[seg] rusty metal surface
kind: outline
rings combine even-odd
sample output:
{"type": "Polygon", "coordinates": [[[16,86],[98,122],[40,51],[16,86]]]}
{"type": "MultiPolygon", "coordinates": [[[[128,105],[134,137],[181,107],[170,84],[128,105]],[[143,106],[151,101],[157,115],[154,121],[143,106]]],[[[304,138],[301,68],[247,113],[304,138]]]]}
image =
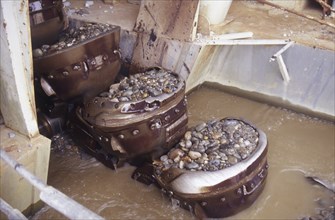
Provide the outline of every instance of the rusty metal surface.
{"type": "Polygon", "coordinates": [[[162,37],[158,37],[151,35],[143,33],[139,33],[137,39],[138,43],[135,44],[133,49],[132,60],[131,72],[133,72],[133,69],[140,68],[147,68],[156,65],[162,66],[164,68],[172,71],[179,74],[182,78],[186,80],[189,74],[194,70],[193,67],[196,61],[202,46],[186,42],[171,39],[162,37]]]}
{"type": "Polygon", "coordinates": [[[34,71],[37,76],[43,78],[51,87],[59,98],[65,101],[70,101],[78,98],[81,99],[88,99],[94,96],[100,92],[106,89],[114,82],[115,78],[119,71],[121,66],[121,61],[119,53],[117,53],[120,39],[120,27],[115,26],[113,30],[91,39],[84,41],[79,44],[45,56],[37,58],[34,58],[34,71]]]}
{"type": "Polygon", "coordinates": [[[160,1],[142,0],[141,4],[138,17],[135,25],[134,30],[138,32],[143,32],[149,34],[153,37],[160,36],[164,36],[168,38],[172,38],[185,41],[190,41],[194,39],[196,31],[198,18],[197,15],[199,0],[184,1],[180,0],[168,1],[160,1]]]}

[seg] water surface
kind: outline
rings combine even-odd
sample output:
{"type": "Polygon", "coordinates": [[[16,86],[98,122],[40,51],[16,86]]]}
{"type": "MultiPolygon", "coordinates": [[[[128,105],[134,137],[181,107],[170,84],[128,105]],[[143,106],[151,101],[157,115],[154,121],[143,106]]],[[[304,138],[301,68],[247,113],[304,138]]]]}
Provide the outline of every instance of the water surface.
{"type": "MultiPolygon", "coordinates": [[[[305,175],[316,176],[331,183],[335,183],[335,124],[284,109],[257,102],[229,94],[213,88],[201,87],[191,93],[188,97],[189,127],[214,118],[237,117],[247,120],[266,133],[269,145],[268,160],[270,166],[266,185],[263,192],[251,207],[228,219],[297,219],[307,216],[314,215],[323,207],[328,206],[334,203],[333,198],[334,194],[319,185],[314,185],[305,179],[305,175]]],[[[114,171],[106,167],[92,158],[80,159],[79,154],[71,153],[70,149],[63,152],[52,152],[50,163],[48,184],[53,186],[100,215],[108,219],[196,219],[193,215],[187,211],[172,205],[170,201],[162,195],[158,188],[144,185],[131,179],[131,175],[135,168],[129,165],[114,171]]],[[[33,219],[67,219],[46,205],[33,219]]]]}

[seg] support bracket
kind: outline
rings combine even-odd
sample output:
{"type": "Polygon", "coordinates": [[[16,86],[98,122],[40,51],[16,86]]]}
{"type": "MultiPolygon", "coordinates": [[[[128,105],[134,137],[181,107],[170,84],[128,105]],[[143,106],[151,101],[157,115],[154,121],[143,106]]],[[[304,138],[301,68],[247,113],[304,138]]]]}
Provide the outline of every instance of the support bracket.
{"type": "Polygon", "coordinates": [[[294,41],[291,41],[288,43],[283,47],[276,53],[270,58],[270,62],[274,61],[276,60],[278,64],[279,68],[279,69],[284,80],[287,84],[290,80],[290,76],[289,76],[287,68],[285,63],[282,57],[282,53],[284,52],[290,47],[294,44],[294,41]]]}

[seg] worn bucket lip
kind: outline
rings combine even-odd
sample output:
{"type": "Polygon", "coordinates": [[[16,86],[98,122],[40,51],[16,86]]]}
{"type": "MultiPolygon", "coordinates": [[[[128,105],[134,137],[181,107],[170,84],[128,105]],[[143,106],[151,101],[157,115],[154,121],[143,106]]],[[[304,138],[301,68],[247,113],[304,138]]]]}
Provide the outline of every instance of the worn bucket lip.
{"type": "MultiPolygon", "coordinates": [[[[216,171],[191,171],[183,169],[177,168],[172,168],[183,171],[180,175],[168,184],[171,189],[175,192],[183,194],[197,194],[204,193],[203,189],[208,187],[212,187],[237,175],[247,170],[263,153],[267,148],[267,138],[265,133],[261,130],[257,128],[250,123],[242,119],[230,117],[225,119],[232,119],[242,121],[248,124],[256,129],[259,134],[259,141],[255,151],[246,159],[239,162],[230,167],[226,168],[216,171]]],[[[161,178],[157,177],[158,181],[162,184],[167,185],[162,182],[161,178]]],[[[168,170],[163,172],[170,171],[168,170]]]]}
{"type": "MultiPolygon", "coordinates": [[[[99,117],[105,119],[108,115],[108,122],[107,124],[106,120],[102,120],[94,122],[85,116],[87,112],[85,108],[83,108],[83,118],[87,121],[96,126],[109,127],[119,127],[121,122],[123,123],[127,123],[131,122],[134,123],[143,121],[154,116],[156,111],[154,111],[159,109],[165,111],[165,105],[161,106],[161,107],[151,111],[147,111],[131,113],[121,113],[120,109],[115,109],[115,113],[103,112],[100,113],[93,117],[99,117]]],[[[176,105],[185,98],[185,94],[181,94],[182,90],[170,96],[169,100],[176,105]],[[172,97],[173,99],[170,98],[172,97]]],[[[119,108],[120,108],[124,107],[121,104],[119,108]]]]}

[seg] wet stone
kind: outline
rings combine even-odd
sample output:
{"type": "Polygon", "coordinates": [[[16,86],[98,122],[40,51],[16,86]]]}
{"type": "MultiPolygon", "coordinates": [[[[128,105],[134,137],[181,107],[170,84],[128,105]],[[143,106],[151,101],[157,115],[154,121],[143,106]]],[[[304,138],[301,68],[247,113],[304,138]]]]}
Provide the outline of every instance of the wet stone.
{"type": "Polygon", "coordinates": [[[238,161],[238,159],[236,157],[232,156],[228,156],[228,163],[232,165],[237,163],[238,161]]]}
{"type": "MultiPolygon", "coordinates": [[[[115,97],[118,101],[116,102],[125,102],[132,101],[130,102],[140,101],[146,98],[151,97],[156,97],[165,94],[169,94],[177,91],[178,85],[180,81],[177,75],[169,71],[164,70],[160,69],[153,69],[145,72],[135,74],[125,78],[121,80],[119,84],[114,84],[110,87],[108,96],[111,100],[115,101],[115,97]],[[169,92],[164,92],[165,86],[170,88],[169,92]]],[[[154,108],[154,106],[149,106],[149,108],[154,108]]],[[[103,97],[101,93],[99,97],[103,97]]]]}
{"type": "Polygon", "coordinates": [[[202,123],[198,125],[197,125],[195,129],[198,133],[199,132],[203,130],[206,126],[206,123],[202,123]]]}
{"type": "Polygon", "coordinates": [[[181,169],[183,169],[185,164],[184,161],[179,161],[178,167],[181,169]]]}
{"type": "Polygon", "coordinates": [[[169,159],[167,155],[164,155],[160,157],[160,160],[164,162],[168,160],[169,159]]]}
{"type": "Polygon", "coordinates": [[[202,170],[203,171],[217,171],[231,166],[250,157],[258,145],[258,139],[259,135],[256,129],[242,121],[234,119],[224,119],[220,120],[212,120],[206,123],[202,123],[187,131],[184,136],[176,146],[170,150],[168,154],[171,159],[177,158],[177,160],[166,166],[164,162],[164,157],[154,165],[160,172],[166,170],[171,167],[177,167],[192,171],[202,170]]]}
{"type": "Polygon", "coordinates": [[[43,51],[42,50],[38,48],[39,49],[34,49],[33,52],[33,57],[39,57],[43,56],[43,51]]]}
{"type": "Polygon", "coordinates": [[[199,146],[196,148],[194,148],[195,150],[201,153],[205,153],[206,149],[204,146],[199,146]]]}
{"type": "Polygon", "coordinates": [[[183,151],[180,149],[175,149],[171,151],[170,151],[168,155],[169,158],[173,160],[176,158],[184,155],[184,151],[183,151]]]}
{"type": "Polygon", "coordinates": [[[193,160],[195,160],[201,157],[203,155],[199,152],[193,151],[189,151],[188,156],[193,160]]]}
{"type": "Polygon", "coordinates": [[[199,139],[203,139],[204,136],[202,136],[204,135],[198,132],[192,132],[192,136],[199,139]]]}
{"type": "Polygon", "coordinates": [[[187,131],[184,136],[184,139],[187,140],[191,140],[192,136],[192,133],[189,131],[187,131]]]}
{"type": "Polygon", "coordinates": [[[206,153],[210,153],[215,152],[219,150],[219,146],[214,147],[208,148],[208,151],[207,149],[206,153]]]}
{"type": "Polygon", "coordinates": [[[39,48],[34,49],[33,52],[33,57],[35,58],[44,56],[48,54],[68,48],[78,44],[82,42],[93,38],[106,33],[113,30],[114,26],[109,24],[87,23],[83,23],[82,25],[76,28],[69,28],[65,30],[59,35],[58,40],[58,41],[51,45],[44,45],[39,48]]]}
{"type": "Polygon", "coordinates": [[[128,97],[122,96],[121,97],[117,99],[121,102],[128,102],[130,99],[128,97]]]}
{"type": "Polygon", "coordinates": [[[179,145],[181,148],[185,148],[186,144],[184,140],[183,140],[181,141],[180,141],[179,145]]]}
{"type": "Polygon", "coordinates": [[[185,167],[190,170],[192,169],[196,169],[200,166],[195,162],[193,162],[186,164],[186,166],[185,167]]]}
{"type": "Polygon", "coordinates": [[[192,142],[188,140],[187,140],[185,144],[186,149],[187,148],[190,148],[192,146],[192,142]]]}
{"type": "Polygon", "coordinates": [[[208,154],[208,156],[209,160],[213,160],[217,159],[219,155],[215,152],[212,152],[208,154]]]}

